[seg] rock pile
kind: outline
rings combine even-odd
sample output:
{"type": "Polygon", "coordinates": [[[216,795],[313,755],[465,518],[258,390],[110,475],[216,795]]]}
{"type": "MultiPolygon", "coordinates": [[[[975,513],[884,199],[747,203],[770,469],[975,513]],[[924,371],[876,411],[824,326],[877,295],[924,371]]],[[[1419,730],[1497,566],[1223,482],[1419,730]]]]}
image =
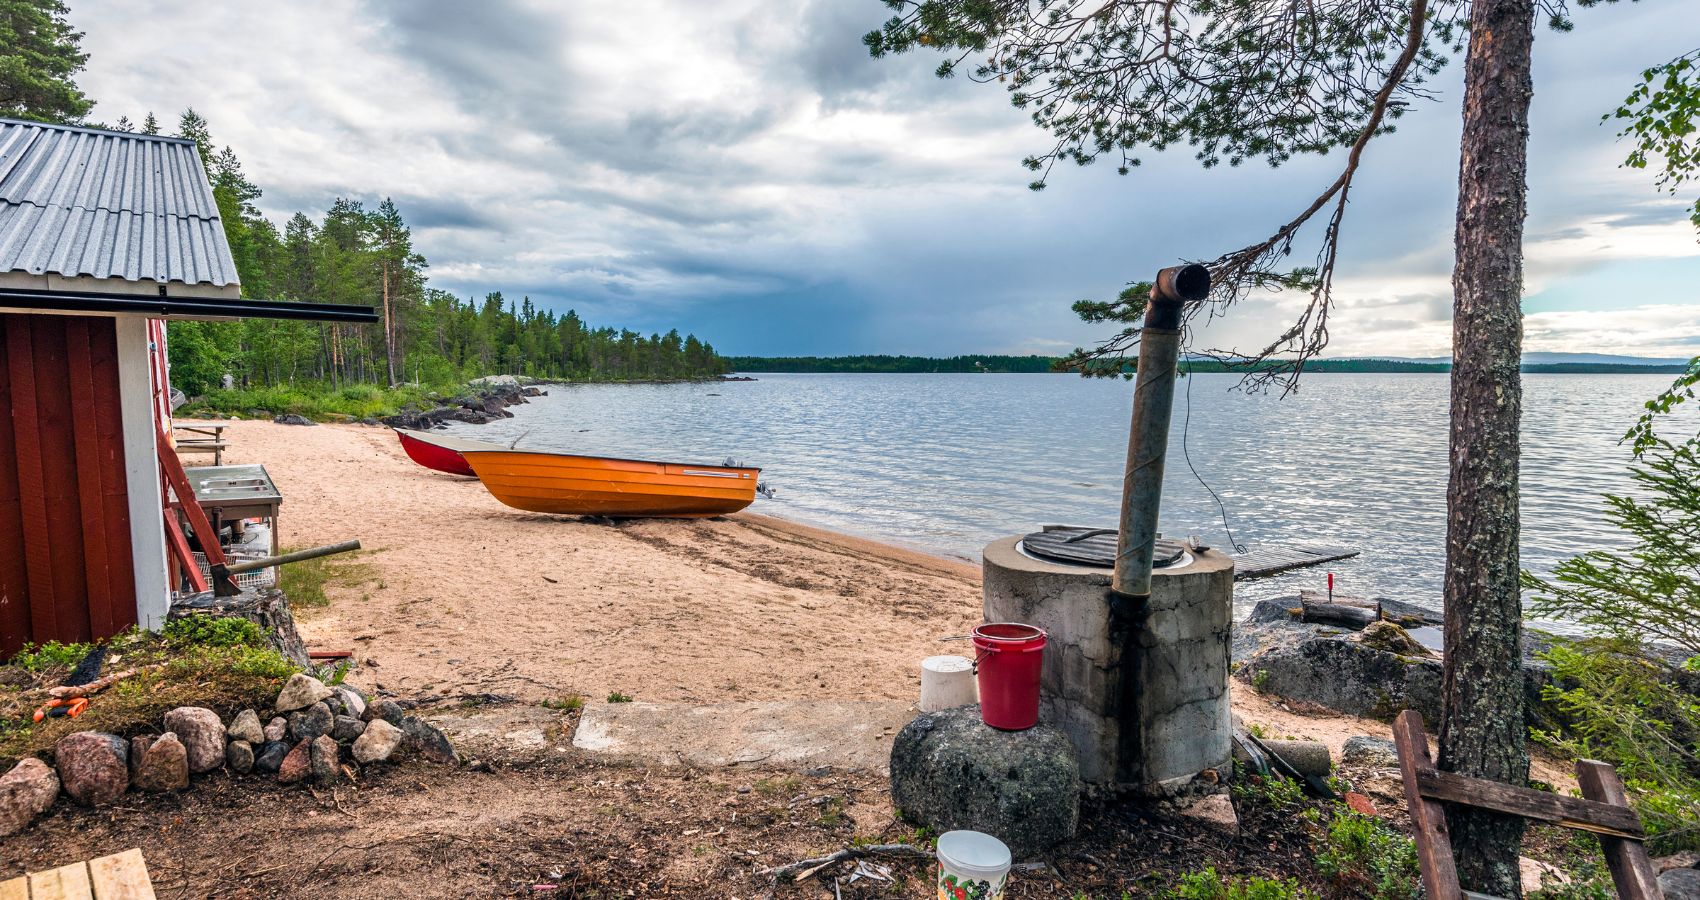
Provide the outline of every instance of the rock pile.
{"type": "Polygon", "coordinates": [[[263,727],[257,710],[241,710],[226,724],[213,709],[183,706],[165,713],[163,734],[124,737],[97,731],[76,732],[60,739],[54,747],[54,766],[27,757],[0,778],[0,839],[21,830],[50,807],[61,790],[75,802],[94,808],[115,803],[131,788],[149,793],[187,789],[193,776],[224,768],[233,774],[266,774],[285,784],[304,782],[326,787],[354,778],[357,766],[372,766],[410,756],[441,764],[456,764],[457,756],[447,737],[432,724],[408,714],[392,700],[369,701],[358,691],[344,686],[330,687],[315,678],[299,673],[290,678],[274,702],[274,716],[263,727]]]}
{"type": "Polygon", "coordinates": [[[526,403],[529,397],[546,396],[546,392],[534,387],[521,386],[515,381],[486,383],[470,394],[439,401],[435,407],[427,410],[409,408],[396,415],[381,419],[382,425],[418,430],[427,430],[452,421],[473,424],[483,424],[514,415],[505,407],[526,403]]]}

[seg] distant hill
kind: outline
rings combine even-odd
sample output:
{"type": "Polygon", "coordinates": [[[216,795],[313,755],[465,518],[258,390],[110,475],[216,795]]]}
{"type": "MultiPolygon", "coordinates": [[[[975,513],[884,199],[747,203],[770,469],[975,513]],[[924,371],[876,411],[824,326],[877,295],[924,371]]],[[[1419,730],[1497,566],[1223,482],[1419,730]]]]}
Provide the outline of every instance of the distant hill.
{"type": "Polygon", "coordinates": [[[784,373],[1024,373],[1049,372],[1057,361],[1056,357],[1040,356],[970,355],[941,358],[892,355],[858,355],[834,357],[727,357],[727,361],[733,372],[784,373]]]}
{"type": "MultiPolygon", "coordinates": [[[[941,358],[897,355],[858,355],[835,357],[726,357],[732,371],[763,373],[1039,373],[1053,371],[1060,358],[1047,356],[967,355],[941,358]]],[[[1687,370],[1687,360],[1676,358],[1647,358],[1602,354],[1537,352],[1524,355],[1522,371],[1529,373],[1564,374],[1676,374],[1687,370]]],[[[1306,364],[1307,373],[1442,373],[1450,370],[1450,358],[1349,357],[1316,359],[1306,364]]],[[[1196,373],[1242,371],[1209,359],[1194,357],[1183,360],[1183,368],[1196,373]]]]}

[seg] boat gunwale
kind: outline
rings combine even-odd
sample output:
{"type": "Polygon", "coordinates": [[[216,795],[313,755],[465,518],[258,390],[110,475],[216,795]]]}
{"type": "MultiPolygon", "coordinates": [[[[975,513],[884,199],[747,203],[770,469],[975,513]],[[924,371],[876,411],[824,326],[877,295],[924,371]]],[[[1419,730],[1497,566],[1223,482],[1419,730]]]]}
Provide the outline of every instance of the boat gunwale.
{"type": "Polygon", "coordinates": [[[724,471],[747,471],[762,472],[761,466],[729,466],[718,464],[702,464],[580,454],[564,453],[552,451],[523,449],[494,448],[485,450],[462,451],[462,455],[490,453],[516,453],[560,458],[597,460],[698,469],[712,469],[724,471]]]}
{"type": "Polygon", "coordinates": [[[391,426],[391,428],[398,436],[414,440],[459,454],[467,452],[487,452],[507,449],[500,444],[451,435],[439,435],[428,432],[391,426]],[[453,446],[461,443],[478,445],[483,449],[469,451],[453,446]]]}

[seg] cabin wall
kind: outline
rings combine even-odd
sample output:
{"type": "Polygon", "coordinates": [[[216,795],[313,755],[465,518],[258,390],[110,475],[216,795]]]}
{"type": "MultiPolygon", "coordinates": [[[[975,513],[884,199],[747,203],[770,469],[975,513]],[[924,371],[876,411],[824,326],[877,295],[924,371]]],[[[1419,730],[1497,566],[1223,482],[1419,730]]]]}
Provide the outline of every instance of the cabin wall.
{"type": "Polygon", "coordinates": [[[28,643],[85,641],[114,635],[137,622],[136,588],[132,554],[131,508],[126,467],[117,320],[107,317],[0,314],[0,658],[28,643]]]}

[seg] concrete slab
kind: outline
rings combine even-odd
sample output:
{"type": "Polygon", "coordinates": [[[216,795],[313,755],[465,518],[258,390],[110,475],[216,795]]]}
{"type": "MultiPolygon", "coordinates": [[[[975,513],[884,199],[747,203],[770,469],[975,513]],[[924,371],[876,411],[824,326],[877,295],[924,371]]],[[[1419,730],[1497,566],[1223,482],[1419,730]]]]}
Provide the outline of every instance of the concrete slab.
{"type": "Polygon", "coordinates": [[[584,751],[667,765],[711,767],[742,765],[804,769],[817,768],[887,770],[892,739],[917,714],[913,704],[897,702],[786,701],[696,705],[639,702],[586,704],[572,743],[584,751]]]}

